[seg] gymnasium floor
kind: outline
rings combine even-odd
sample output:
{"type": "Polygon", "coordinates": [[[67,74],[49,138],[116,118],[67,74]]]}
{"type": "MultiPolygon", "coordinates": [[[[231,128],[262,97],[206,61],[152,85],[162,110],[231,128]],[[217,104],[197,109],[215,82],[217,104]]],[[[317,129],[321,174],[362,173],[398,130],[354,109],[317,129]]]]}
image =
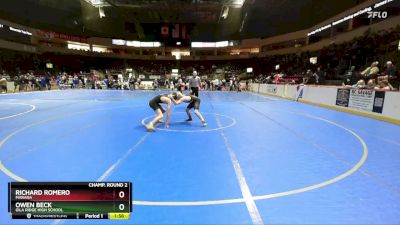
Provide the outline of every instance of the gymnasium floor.
{"type": "Polygon", "coordinates": [[[184,105],[173,108],[170,130],[158,130],[153,133],[146,132],[142,124],[148,121],[154,112],[148,107],[148,101],[159,92],[147,91],[116,91],[67,90],[22,94],[0,95],[0,224],[225,224],[353,224],[400,224],[400,126],[358,116],[290,101],[249,93],[201,92],[201,109],[209,125],[203,129],[195,116],[192,123],[185,123],[184,105]],[[7,212],[7,181],[133,181],[134,208],[129,221],[92,220],[39,220],[33,221],[9,219],[7,212]]]}

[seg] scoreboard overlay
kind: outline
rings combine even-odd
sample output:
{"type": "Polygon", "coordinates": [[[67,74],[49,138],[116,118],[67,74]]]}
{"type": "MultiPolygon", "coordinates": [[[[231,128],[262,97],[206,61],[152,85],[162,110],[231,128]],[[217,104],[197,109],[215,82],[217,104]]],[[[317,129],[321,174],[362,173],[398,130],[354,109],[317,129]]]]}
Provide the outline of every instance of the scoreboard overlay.
{"type": "Polygon", "coordinates": [[[10,182],[8,185],[8,211],[11,215],[12,219],[129,219],[132,208],[132,182],[10,182]]]}

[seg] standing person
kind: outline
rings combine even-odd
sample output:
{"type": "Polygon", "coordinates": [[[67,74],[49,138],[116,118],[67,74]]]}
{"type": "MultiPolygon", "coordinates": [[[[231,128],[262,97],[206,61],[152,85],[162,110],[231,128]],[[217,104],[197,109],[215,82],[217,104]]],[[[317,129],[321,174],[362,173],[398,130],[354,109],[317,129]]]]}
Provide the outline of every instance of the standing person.
{"type": "Polygon", "coordinates": [[[177,84],[177,89],[180,93],[181,91],[182,93],[183,85],[184,87],[183,82],[182,78],[179,78],[177,84]]]}
{"type": "Polygon", "coordinates": [[[29,84],[26,74],[21,74],[20,76],[20,80],[22,88],[21,86],[20,89],[20,90],[25,91],[27,90],[28,82],[29,84]]]}
{"type": "Polygon", "coordinates": [[[169,79],[166,79],[164,83],[165,86],[168,90],[170,88],[170,84],[169,79]]]}
{"type": "Polygon", "coordinates": [[[80,84],[81,82],[82,88],[86,88],[86,80],[84,75],[82,75],[82,72],[80,76],[78,76],[79,82],[80,84]]]}
{"type": "Polygon", "coordinates": [[[213,91],[215,90],[215,86],[214,81],[211,80],[210,83],[210,90],[213,91]]]}
{"type": "Polygon", "coordinates": [[[7,93],[7,79],[4,77],[0,77],[0,93],[7,93]]]}
{"type": "Polygon", "coordinates": [[[134,76],[131,76],[129,79],[128,84],[129,82],[129,89],[131,90],[133,90],[131,89],[136,90],[135,84],[136,82],[136,80],[134,76]]]}
{"type": "Polygon", "coordinates": [[[153,89],[156,91],[158,88],[158,81],[156,78],[153,82],[153,89]]]}
{"type": "Polygon", "coordinates": [[[35,89],[36,83],[36,79],[34,75],[33,74],[32,72],[29,76],[30,91],[34,91],[35,89]]]}
{"type": "Polygon", "coordinates": [[[145,125],[147,131],[154,131],[156,127],[154,127],[157,123],[162,122],[164,117],[163,113],[167,113],[167,117],[165,125],[166,128],[169,128],[170,118],[171,105],[171,101],[172,95],[166,94],[156,95],[153,99],[152,98],[149,102],[149,106],[155,111],[156,115],[152,121],[145,125]],[[168,109],[164,110],[163,108],[160,104],[166,104],[168,109]]]}
{"type": "Polygon", "coordinates": [[[14,78],[14,82],[15,84],[14,89],[14,93],[18,90],[19,92],[20,88],[20,84],[21,80],[20,80],[18,75],[15,75],[14,78]]]}
{"type": "Polygon", "coordinates": [[[193,76],[190,80],[189,82],[189,86],[191,90],[191,92],[194,96],[198,97],[199,93],[199,90],[201,83],[200,77],[198,76],[197,71],[193,71],[193,76]]]}
{"type": "Polygon", "coordinates": [[[303,79],[303,83],[305,84],[309,84],[311,79],[313,76],[313,74],[311,70],[309,68],[305,74],[304,73],[303,79]]]}
{"type": "Polygon", "coordinates": [[[73,87],[75,88],[79,88],[79,80],[77,75],[74,75],[73,80],[73,87]]]}
{"type": "Polygon", "coordinates": [[[139,90],[141,89],[141,81],[140,76],[136,81],[138,91],[139,90]]]}
{"type": "Polygon", "coordinates": [[[385,74],[387,77],[387,79],[395,88],[400,89],[400,77],[398,75],[396,67],[391,61],[387,61],[386,66],[385,74]]]}
{"type": "Polygon", "coordinates": [[[207,91],[212,90],[211,87],[211,83],[209,79],[208,79],[204,82],[206,82],[206,90],[209,90],[207,91]]]}
{"type": "Polygon", "coordinates": [[[174,89],[175,84],[173,83],[176,81],[172,80],[170,82],[170,88],[172,92],[174,89]]]}
{"type": "Polygon", "coordinates": [[[69,75],[68,78],[68,86],[72,89],[73,88],[74,80],[72,75],[69,75]]]}
{"type": "Polygon", "coordinates": [[[201,122],[203,127],[207,126],[207,124],[204,118],[200,112],[199,111],[200,104],[201,100],[197,96],[191,95],[184,95],[180,92],[177,92],[176,95],[177,101],[173,98],[171,98],[171,99],[175,105],[178,105],[182,103],[183,102],[190,103],[187,105],[186,112],[189,118],[185,121],[192,121],[192,117],[190,111],[193,107],[194,108],[194,112],[201,122]]]}
{"type": "Polygon", "coordinates": [[[51,90],[51,85],[50,78],[47,74],[45,77],[45,85],[47,89],[47,90],[51,90]]]}
{"type": "Polygon", "coordinates": [[[325,79],[326,73],[320,68],[322,67],[318,67],[316,73],[315,71],[316,83],[319,84],[323,84],[325,83],[325,79]]]}
{"type": "Polygon", "coordinates": [[[240,92],[240,86],[238,78],[235,76],[233,78],[233,86],[234,90],[240,92]]]}
{"type": "Polygon", "coordinates": [[[389,76],[389,79],[396,78],[397,78],[397,73],[396,75],[397,71],[395,65],[392,65],[394,64],[390,61],[388,61],[387,60],[386,65],[385,75],[389,76]]]}

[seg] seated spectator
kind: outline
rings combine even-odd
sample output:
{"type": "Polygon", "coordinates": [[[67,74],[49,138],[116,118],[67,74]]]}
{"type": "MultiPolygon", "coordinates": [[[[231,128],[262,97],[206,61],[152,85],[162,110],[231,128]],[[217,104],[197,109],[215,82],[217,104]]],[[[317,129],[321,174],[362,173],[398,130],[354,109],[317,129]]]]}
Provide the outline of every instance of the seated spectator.
{"type": "Polygon", "coordinates": [[[352,83],[350,79],[349,78],[345,78],[342,82],[342,86],[346,86],[350,87],[352,83]]]}
{"type": "Polygon", "coordinates": [[[387,61],[386,66],[386,68],[385,75],[389,76],[389,80],[391,78],[397,78],[397,73],[395,65],[392,65],[394,64],[390,61],[387,61]]]}
{"type": "Polygon", "coordinates": [[[358,80],[360,79],[359,74],[358,75],[355,71],[355,66],[351,66],[350,70],[347,71],[343,78],[343,83],[346,82],[354,83],[358,80]]]}
{"type": "Polygon", "coordinates": [[[375,79],[370,79],[369,81],[368,79],[367,86],[366,84],[365,88],[370,89],[374,89],[376,87],[376,83],[375,79]]]}
{"type": "Polygon", "coordinates": [[[371,78],[375,79],[379,71],[379,68],[377,67],[379,63],[376,61],[372,63],[370,67],[366,68],[365,70],[361,72],[361,75],[365,78],[371,78]]]}
{"type": "Polygon", "coordinates": [[[387,80],[383,80],[379,82],[378,87],[377,85],[374,89],[377,91],[393,91],[394,89],[389,83],[387,80]]]}
{"type": "Polygon", "coordinates": [[[272,76],[267,76],[262,82],[262,83],[271,84],[272,84],[272,76]]]}
{"type": "Polygon", "coordinates": [[[366,84],[365,86],[365,81],[363,80],[359,80],[357,83],[351,86],[353,88],[361,89],[365,88],[366,84]]]}
{"type": "Polygon", "coordinates": [[[101,83],[98,79],[96,82],[95,80],[96,88],[97,89],[102,89],[101,83]]]}
{"type": "Polygon", "coordinates": [[[278,84],[282,82],[283,81],[282,76],[282,74],[275,74],[274,77],[273,83],[278,84]]]}

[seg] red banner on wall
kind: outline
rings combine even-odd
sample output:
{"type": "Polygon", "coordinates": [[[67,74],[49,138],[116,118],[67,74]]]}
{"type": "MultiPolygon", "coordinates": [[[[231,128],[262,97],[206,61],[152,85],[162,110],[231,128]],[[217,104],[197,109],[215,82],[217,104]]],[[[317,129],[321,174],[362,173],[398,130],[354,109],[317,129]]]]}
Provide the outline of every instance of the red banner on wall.
{"type": "Polygon", "coordinates": [[[169,36],[169,27],[167,25],[163,25],[161,28],[161,36],[165,38],[168,38],[169,36]]]}
{"type": "Polygon", "coordinates": [[[79,36],[71,35],[66,34],[62,33],[47,31],[39,30],[38,29],[37,34],[48,39],[60,39],[70,41],[78,42],[82,42],[86,43],[88,42],[88,38],[79,36]]]}
{"type": "Polygon", "coordinates": [[[181,30],[182,35],[182,39],[188,39],[188,33],[187,35],[186,25],[182,25],[181,30]]]}
{"type": "Polygon", "coordinates": [[[179,27],[180,28],[179,24],[175,24],[174,28],[172,32],[172,38],[180,38],[180,31],[179,27]]]}

